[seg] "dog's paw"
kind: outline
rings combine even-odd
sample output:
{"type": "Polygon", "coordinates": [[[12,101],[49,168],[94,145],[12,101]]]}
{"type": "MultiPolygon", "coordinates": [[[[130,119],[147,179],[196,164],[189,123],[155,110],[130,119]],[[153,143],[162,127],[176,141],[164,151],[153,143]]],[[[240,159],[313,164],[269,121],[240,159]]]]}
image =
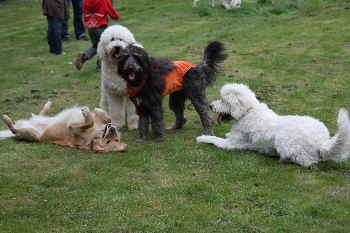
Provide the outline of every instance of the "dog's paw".
{"type": "Polygon", "coordinates": [[[14,123],[10,117],[8,115],[4,114],[0,116],[2,117],[1,118],[4,123],[9,127],[11,126],[11,128],[14,124],[14,123]]]}
{"type": "Polygon", "coordinates": [[[202,136],[198,136],[196,139],[196,142],[199,143],[208,143],[208,139],[207,141],[208,137],[209,136],[203,135],[202,136]]]}
{"type": "Polygon", "coordinates": [[[89,107],[85,106],[81,108],[81,111],[84,116],[88,116],[87,115],[90,111],[89,107]]]}

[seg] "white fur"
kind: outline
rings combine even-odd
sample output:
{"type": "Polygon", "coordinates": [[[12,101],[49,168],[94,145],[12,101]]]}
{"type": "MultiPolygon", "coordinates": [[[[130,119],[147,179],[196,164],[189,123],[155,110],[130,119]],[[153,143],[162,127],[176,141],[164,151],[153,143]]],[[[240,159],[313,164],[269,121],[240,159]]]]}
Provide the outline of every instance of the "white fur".
{"type": "Polygon", "coordinates": [[[252,91],[246,86],[242,84],[225,84],[221,90],[221,99],[215,101],[210,105],[214,112],[230,114],[238,122],[232,126],[230,133],[226,134],[226,138],[220,138],[213,136],[201,136],[196,138],[198,143],[210,143],[215,145],[220,148],[231,150],[235,149],[248,150],[252,150],[273,156],[279,156],[281,160],[288,160],[303,166],[308,166],[321,161],[333,160],[338,162],[348,160],[350,153],[350,123],[348,113],[345,109],[340,109],[338,116],[338,131],[336,135],[331,138],[329,132],[325,125],[317,119],[307,116],[293,116],[291,115],[281,116],[272,111],[266,104],[259,102],[252,91]]]}
{"type": "MultiPolygon", "coordinates": [[[[221,5],[226,9],[240,8],[241,4],[241,0],[220,0],[221,5]]],[[[212,7],[214,7],[215,3],[215,0],[209,0],[209,5],[212,7]]],[[[201,0],[194,0],[193,3],[193,7],[196,7],[198,3],[201,0]]]]}
{"type": "Polygon", "coordinates": [[[119,25],[114,25],[109,27],[102,33],[98,47],[97,52],[102,64],[101,75],[101,92],[100,107],[104,110],[111,116],[113,123],[119,127],[123,127],[125,122],[125,115],[127,115],[128,129],[136,129],[138,125],[138,118],[134,104],[125,96],[126,92],[126,82],[117,74],[118,68],[117,70],[116,58],[112,58],[110,54],[113,48],[118,47],[124,48],[130,44],[134,44],[141,47],[143,46],[137,43],[133,35],[126,27],[119,25]]]}
{"type": "MultiPolygon", "coordinates": [[[[84,122],[84,118],[81,110],[84,108],[88,109],[88,107],[73,106],[75,107],[68,108],[60,112],[54,116],[50,116],[38,115],[32,114],[31,118],[27,119],[18,120],[13,126],[17,129],[30,128],[36,131],[39,137],[41,136],[45,129],[57,123],[64,123],[68,126],[73,124],[78,123],[84,122]]],[[[16,136],[9,130],[0,131],[0,139],[4,139],[16,136]]]]}

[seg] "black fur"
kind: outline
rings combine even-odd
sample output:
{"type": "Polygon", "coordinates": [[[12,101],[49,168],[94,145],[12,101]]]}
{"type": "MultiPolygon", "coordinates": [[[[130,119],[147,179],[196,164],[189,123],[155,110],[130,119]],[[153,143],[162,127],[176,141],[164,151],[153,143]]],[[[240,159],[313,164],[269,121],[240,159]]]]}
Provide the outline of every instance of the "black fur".
{"type": "MultiPolygon", "coordinates": [[[[116,55],[118,63],[118,71],[121,77],[127,81],[129,87],[142,87],[138,93],[131,98],[135,105],[139,116],[139,125],[140,141],[148,139],[149,126],[150,122],[154,133],[155,140],[162,140],[164,131],[162,102],[165,85],[165,80],[164,78],[167,73],[175,68],[171,60],[149,57],[145,50],[133,45],[131,45],[126,48],[121,50],[116,55]]],[[[169,100],[170,109],[175,113],[176,119],[175,123],[172,128],[177,129],[181,128],[187,122],[184,116],[185,100],[190,99],[200,117],[205,135],[213,135],[213,121],[209,115],[209,107],[206,95],[206,87],[213,83],[218,70],[218,64],[223,61],[226,57],[224,53],[224,45],[220,42],[212,42],[205,48],[204,53],[203,62],[187,71],[185,75],[183,89],[171,94],[169,100]]]]}

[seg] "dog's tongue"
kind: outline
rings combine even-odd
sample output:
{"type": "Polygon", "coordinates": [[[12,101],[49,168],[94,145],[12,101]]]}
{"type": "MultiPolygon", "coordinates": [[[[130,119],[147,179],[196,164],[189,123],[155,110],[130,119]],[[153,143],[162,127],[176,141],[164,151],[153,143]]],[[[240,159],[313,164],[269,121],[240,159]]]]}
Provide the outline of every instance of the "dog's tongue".
{"type": "Polygon", "coordinates": [[[220,124],[223,122],[223,114],[220,113],[217,118],[217,123],[220,124]]]}
{"type": "Polygon", "coordinates": [[[135,78],[135,74],[129,74],[128,78],[130,79],[128,80],[134,80],[135,78]]]}

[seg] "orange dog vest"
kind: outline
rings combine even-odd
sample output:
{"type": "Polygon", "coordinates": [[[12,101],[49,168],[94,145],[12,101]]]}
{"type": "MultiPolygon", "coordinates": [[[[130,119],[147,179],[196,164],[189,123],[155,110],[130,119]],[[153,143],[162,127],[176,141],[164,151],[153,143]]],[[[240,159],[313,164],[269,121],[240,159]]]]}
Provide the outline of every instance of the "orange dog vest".
{"type": "Polygon", "coordinates": [[[162,95],[166,95],[171,94],[182,89],[183,87],[183,79],[187,71],[196,65],[189,62],[181,61],[173,61],[173,65],[174,64],[176,68],[168,73],[165,77],[165,88],[162,95]]]}
{"type": "MultiPolygon", "coordinates": [[[[189,62],[181,61],[173,61],[173,63],[175,67],[175,69],[171,70],[165,77],[165,88],[163,92],[163,95],[168,95],[180,90],[183,88],[183,80],[185,75],[187,71],[196,65],[189,62]]],[[[145,84],[145,79],[138,87],[134,87],[128,86],[127,90],[127,94],[129,97],[133,97],[139,93],[144,86],[145,84]]]]}

